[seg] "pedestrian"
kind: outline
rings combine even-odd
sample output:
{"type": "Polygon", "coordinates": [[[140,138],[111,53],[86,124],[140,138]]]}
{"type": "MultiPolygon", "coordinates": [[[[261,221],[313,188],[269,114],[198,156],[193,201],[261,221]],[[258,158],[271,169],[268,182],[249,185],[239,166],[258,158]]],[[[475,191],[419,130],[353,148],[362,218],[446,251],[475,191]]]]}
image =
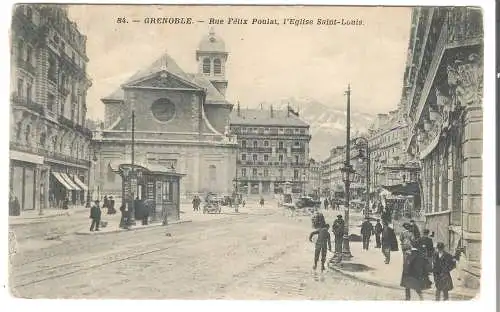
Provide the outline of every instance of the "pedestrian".
{"type": "Polygon", "coordinates": [[[327,198],[325,196],[324,203],[324,209],[327,210],[328,208],[329,203],[327,198]]]}
{"type": "Polygon", "coordinates": [[[376,240],[376,247],[374,248],[381,248],[381,236],[383,229],[381,222],[380,224],[380,219],[377,219],[374,231],[376,240]]]}
{"type": "Polygon", "coordinates": [[[383,228],[381,236],[381,242],[382,252],[384,256],[385,260],[384,263],[389,265],[390,261],[390,255],[391,251],[398,251],[398,244],[396,236],[394,229],[391,228],[388,223],[384,222],[383,224],[383,228]]]}
{"type": "Polygon", "coordinates": [[[318,235],[315,243],[314,260],[313,270],[316,270],[320,254],[321,254],[321,272],[324,272],[327,252],[327,247],[331,253],[331,238],[329,232],[329,225],[325,224],[320,228],[310,233],[309,240],[312,242],[313,235],[318,235]]]}
{"type": "Polygon", "coordinates": [[[64,210],[68,210],[69,208],[69,202],[68,197],[66,197],[63,199],[62,208],[64,210]]]}
{"type": "Polygon", "coordinates": [[[112,214],[116,214],[115,205],[115,199],[114,201],[113,196],[110,196],[108,202],[108,209],[107,214],[112,215],[112,214]]]}
{"type": "Polygon", "coordinates": [[[264,206],[264,199],[262,196],[260,199],[259,205],[260,203],[261,208],[265,207],[264,206]]]}
{"type": "Polygon", "coordinates": [[[400,239],[401,249],[404,255],[405,255],[407,251],[411,250],[412,246],[415,242],[415,240],[413,232],[411,232],[411,224],[406,222],[403,225],[403,230],[400,235],[400,239]]]}
{"type": "Polygon", "coordinates": [[[103,208],[108,208],[109,206],[108,198],[106,194],[103,199],[103,203],[102,208],[105,209],[103,208]]]}
{"type": "Polygon", "coordinates": [[[91,233],[95,228],[95,231],[101,231],[99,230],[101,215],[101,209],[99,206],[99,200],[95,200],[94,203],[94,204],[91,208],[90,213],[90,217],[92,220],[91,227],[90,225],[90,229],[91,233]]]}
{"type": "Polygon", "coordinates": [[[363,244],[363,250],[368,250],[369,248],[369,246],[370,238],[374,230],[372,225],[368,217],[365,217],[365,221],[362,223],[361,228],[361,233],[363,244]]]}
{"type": "Polygon", "coordinates": [[[128,228],[128,212],[126,208],[126,204],[125,203],[121,203],[123,204],[120,206],[121,217],[119,227],[122,228],[128,228]]]}
{"type": "Polygon", "coordinates": [[[429,235],[430,231],[428,229],[424,229],[422,233],[423,233],[423,236],[419,239],[417,240],[418,244],[418,248],[424,256],[428,259],[430,263],[432,263],[432,259],[434,252],[433,240],[432,239],[429,235]]]}
{"type": "Polygon", "coordinates": [[[425,259],[421,254],[416,247],[416,242],[413,242],[410,249],[406,251],[406,257],[404,257],[403,269],[400,286],[405,287],[405,300],[411,300],[411,290],[414,290],[418,295],[420,300],[423,300],[422,290],[427,289],[431,286],[426,285],[426,276],[428,276],[429,269],[427,263],[425,259]]]}
{"type": "Polygon", "coordinates": [[[152,202],[148,201],[141,201],[142,220],[142,225],[148,225],[149,218],[150,212],[152,208],[152,202]]]}
{"type": "Polygon", "coordinates": [[[444,243],[438,242],[436,247],[436,251],[433,257],[433,271],[434,279],[436,290],[435,296],[437,301],[439,301],[441,293],[443,294],[443,300],[449,300],[449,291],[453,289],[453,282],[450,273],[452,270],[456,268],[456,261],[453,256],[444,250],[445,248],[444,243]]]}
{"type": "Polygon", "coordinates": [[[332,227],[332,231],[334,235],[335,245],[335,256],[341,257],[340,256],[342,253],[342,249],[343,237],[345,229],[345,224],[343,218],[342,220],[342,215],[338,215],[336,220],[333,223],[332,227]]]}
{"type": "Polygon", "coordinates": [[[420,231],[415,221],[414,220],[410,220],[411,228],[412,233],[413,233],[415,240],[416,240],[420,239],[421,235],[420,236],[420,231]]]}
{"type": "Polygon", "coordinates": [[[198,210],[197,207],[197,197],[196,194],[193,198],[192,203],[193,207],[193,211],[197,211],[198,210]]]}

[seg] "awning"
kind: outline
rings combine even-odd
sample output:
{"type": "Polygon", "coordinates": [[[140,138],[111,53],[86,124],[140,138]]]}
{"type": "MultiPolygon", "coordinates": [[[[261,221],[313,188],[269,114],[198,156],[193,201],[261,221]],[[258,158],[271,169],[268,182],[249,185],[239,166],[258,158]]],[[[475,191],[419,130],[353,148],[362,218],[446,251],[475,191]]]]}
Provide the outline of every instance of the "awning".
{"type": "Polygon", "coordinates": [[[71,179],[68,175],[64,173],[60,173],[60,176],[65,180],[67,185],[71,187],[68,189],[72,190],[81,191],[81,190],[71,179]]]}
{"type": "Polygon", "coordinates": [[[72,190],[71,186],[66,182],[64,178],[62,178],[61,174],[58,172],[52,172],[52,174],[60,184],[61,184],[68,190],[72,190]]]}
{"type": "Polygon", "coordinates": [[[88,187],[79,179],[77,175],[73,175],[73,180],[77,186],[79,186],[82,190],[87,191],[88,191],[88,187]]]}
{"type": "Polygon", "coordinates": [[[420,192],[419,187],[417,182],[409,182],[411,183],[393,185],[391,186],[383,186],[383,188],[390,192],[393,195],[410,195],[419,196],[420,192]]]}

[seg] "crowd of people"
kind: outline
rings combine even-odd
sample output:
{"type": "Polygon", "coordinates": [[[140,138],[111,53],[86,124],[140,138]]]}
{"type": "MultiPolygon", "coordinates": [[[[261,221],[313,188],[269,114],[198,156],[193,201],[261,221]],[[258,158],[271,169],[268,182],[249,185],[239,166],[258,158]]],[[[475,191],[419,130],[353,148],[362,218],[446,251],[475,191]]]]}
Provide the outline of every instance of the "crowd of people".
{"type": "MultiPolygon", "coordinates": [[[[386,218],[382,220],[376,219],[375,227],[367,216],[361,224],[360,231],[363,251],[369,250],[371,236],[375,235],[375,248],[380,248],[386,265],[391,263],[391,252],[402,251],[403,263],[400,285],[405,291],[405,300],[411,300],[411,290],[415,291],[421,301],[423,298],[422,290],[431,289],[434,284],[436,300],[449,300],[449,293],[453,288],[453,282],[450,272],[455,269],[460,254],[452,255],[445,251],[445,246],[443,242],[438,242],[435,246],[432,238],[433,236],[428,229],[424,229],[421,234],[419,227],[413,219],[403,224],[403,230],[399,235],[399,240],[394,230],[386,218]],[[433,276],[433,283],[429,276],[433,276]]],[[[321,270],[325,271],[325,266],[327,251],[332,251],[331,237],[329,231],[330,225],[325,222],[324,216],[320,213],[316,213],[312,219],[314,231],[310,233],[309,240],[316,236],[313,270],[317,269],[318,262],[321,255],[321,270]]],[[[347,230],[342,215],[338,215],[330,230],[334,236],[334,254],[332,261],[341,262],[342,256],[343,240],[347,230]]]]}

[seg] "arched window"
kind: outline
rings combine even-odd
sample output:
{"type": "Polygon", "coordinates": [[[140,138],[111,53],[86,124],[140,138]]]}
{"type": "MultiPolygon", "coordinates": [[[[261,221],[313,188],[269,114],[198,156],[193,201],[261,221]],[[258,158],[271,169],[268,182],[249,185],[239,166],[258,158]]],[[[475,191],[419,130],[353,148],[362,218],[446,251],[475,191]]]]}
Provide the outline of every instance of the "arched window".
{"type": "Polygon", "coordinates": [[[18,45],[17,58],[18,62],[23,61],[24,57],[24,41],[20,40],[18,43],[18,45]]]}
{"type": "Polygon", "coordinates": [[[26,127],[25,133],[25,137],[26,143],[29,143],[31,138],[31,127],[32,126],[28,125],[26,127]]]}
{"type": "Polygon", "coordinates": [[[21,139],[22,126],[22,122],[18,122],[17,124],[16,139],[19,140],[21,139]]]}
{"type": "Polygon", "coordinates": [[[56,82],[57,78],[57,74],[56,61],[53,55],[49,55],[48,64],[48,79],[54,82],[56,82]]]}
{"type": "Polygon", "coordinates": [[[204,58],[203,61],[203,73],[206,74],[210,74],[210,68],[211,70],[210,66],[211,68],[210,59],[208,58],[204,58]]]}
{"type": "Polygon", "coordinates": [[[221,74],[222,71],[221,66],[221,60],[219,59],[215,59],[214,62],[214,74],[221,74]]]}
{"type": "Polygon", "coordinates": [[[32,11],[31,7],[27,6],[26,13],[26,15],[29,21],[32,21],[33,19],[33,9],[32,11]]]}
{"type": "Polygon", "coordinates": [[[209,168],[209,177],[210,183],[215,183],[216,181],[216,166],[214,165],[210,165],[209,168]]]}
{"type": "Polygon", "coordinates": [[[257,141],[253,141],[253,147],[256,148],[257,148],[257,141]]]}
{"type": "Polygon", "coordinates": [[[45,147],[46,141],[46,133],[44,132],[42,132],[40,136],[40,145],[43,149],[45,147]]]}

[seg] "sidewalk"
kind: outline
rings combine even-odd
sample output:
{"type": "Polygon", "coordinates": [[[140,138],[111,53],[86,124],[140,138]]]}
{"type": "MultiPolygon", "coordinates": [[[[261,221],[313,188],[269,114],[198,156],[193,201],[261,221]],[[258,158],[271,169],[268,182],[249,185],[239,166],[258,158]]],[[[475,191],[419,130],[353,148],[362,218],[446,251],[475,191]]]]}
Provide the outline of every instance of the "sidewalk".
{"type": "MultiPolygon", "coordinates": [[[[350,246],[353,257],[350,261],[344,261],[340,264],[329,263],[329,268],[342,274],[369,284],[395,289],[404,290],[400,285],[402,266],[403,268],[403,259],[401,251],[395,252],[391,252],[391,260],[390,264],[385,264],[381,249],[374,248],[376,239],[372,236],[370,244],[370,248],[368,251],[362,250],[362,242],[351,242],[350,246]]],[[[472,299],[478,295],[480,290],[466,288],[459,285],[460,281],[457,278],[457,269],[451,272],[454,283],[454,288],[450,293],[450,297],[455,299],[468,300],[472,299]]],[[[423,292],[433,295],[436,289],[432,288],[423,292]]],[[[430,281],[434,282],[432,276],[430,281]]]]}
{"type": "Polygon", "coordinates": [[[69,216],[82,213],[89,212],[89,208],[85,208],[85,206],[74,206],[66,210],[58,208],[43,209],[41,215],[39,210],[23,211],[20,216],[9,216],[9,225],[17,225],[28,224],[47,221],[47,219],[56,217],[61,216],[69,216]]]}
{"type": "MultiPolygon", "coordinates": [[[[159,227],[163,226],[161,220],[150,223],[147,225],[142,225],[140,220],[136,220],[136,225],[130,227],[130,229],[123,229],[119,227],[121,217],[120,213],[113,215],[108,215],[104,213],[102,215],[102,221],[107,222],[107,227],[100,227],[100,231],[96,232],[90,232],[89,229],[91,221],[89,218],[88,225],[79,228],[76,232],[77,235],[99,235],[107,233],[115,233],[125,231],[132,231],[151,228],[159,227]]],[[[233,208],[227,207],[223,207],[220,214],[203,214],[202,211],[194,212],[189,204],[183,204],[181,207],[180,220],[173,221],[168,221],[168,225],[192,222],[202,222],[229,217],[235,215],[241,215],[248,214],[248,208],[240,208],[238,213],[235,213],[233,208]]]]}

